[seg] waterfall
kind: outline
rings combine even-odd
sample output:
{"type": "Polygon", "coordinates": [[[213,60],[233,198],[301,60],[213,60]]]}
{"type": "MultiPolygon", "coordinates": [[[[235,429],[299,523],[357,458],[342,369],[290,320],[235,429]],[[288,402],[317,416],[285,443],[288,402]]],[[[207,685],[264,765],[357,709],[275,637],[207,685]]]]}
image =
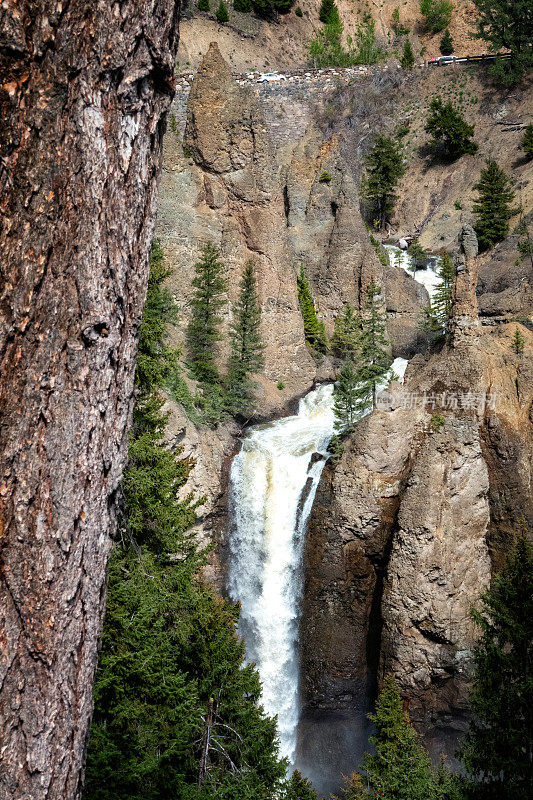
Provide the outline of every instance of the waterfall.
{"type": "Polygon", "coordinates": [[[429,256],[427,260],[427,267],[420,269],[416,269],[413,275],[412,262],[411,257],[406,250],[402,250],[394,245],[386,244],[382,246],[388,252],[390,263],[394,266],[399,266],[419,283],[424,286],[428,292],[431,302],[433,300],[435,289],[440,280],[436,272],[438,263],[438,258],[434,256],[429,256]]]}
{"type": "Polygon", "coordinates": [[[298,612],[302,587],[301,573],[304,532],[326,456],[327,447],[333,432],[333,385],[325,385],[309,393],[300,403],[297,415],[250,428],[231,467],[231,509],[232,527],[230,545],[229,593],[232,598],[241,602],[240,631],[246,642],[248,660],[256,662],[263,685],[263,703],[268,714],[277,714],[281,755],[293,760],[296,747],[296,732],[298,721],[298,667],[296,645],[298,630],[298,612]],[[313,461],[313,453],[321,454],[321,458],[313,461]]]}
{"type": "MultiPolygon", "coordinates": [[[[299,672],[297,646],[299,609],[302,592],[302,560],[305,529],[327,454],[327,447],[334,430],[333,385],[323,385],[307,394],[301,401],[296,415],[249,428],[231,468],[230,481],[230,558],[228,584],[230,597],[241,602],[239,630],[245,641],[248,661],[256,663],[263,685],[263,705],[270,715],[277,714],[281,755],[294,762],[299,714],[298,690],[299,672]]],[[[408,361],[397,358],[391,368],[402,379],[408,361]]]]}

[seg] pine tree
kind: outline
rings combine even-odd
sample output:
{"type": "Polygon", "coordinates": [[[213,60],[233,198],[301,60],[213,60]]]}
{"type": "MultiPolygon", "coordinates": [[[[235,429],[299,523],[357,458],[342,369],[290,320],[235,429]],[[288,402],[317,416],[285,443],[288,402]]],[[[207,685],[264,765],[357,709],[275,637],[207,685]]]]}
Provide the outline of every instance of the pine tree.
{"type": "Polygon", "coordinates": [[[319,11],[319,19],[322,23],[327,24],[337,23],[341,21],[340,20],[337,7],[334,0],[322,0],[322,2],[319,11]]]}
{"type": "Polygon", "coordinates": [[[360,410],[360,400],[358,392],[357,375],[352,360],[347,358],[340,372],[333,391],[335,422],[335,430],[339,433],[349,433],[361,415],[360,410]]]}
{"type": "Polygon", "coordinates": [[[251,4],[250,0],[233,0],[233,8],[237,11],[242,13],[246,13],[250,12],[251,8],[251,4]]]}
{"type": "Polygon", "coordinates": [[[100,657],[94,689],[95,706],[87,759],[84,800],[209,800],[266,796],[275,792],[285,774],[286,763],[278,758],[275,720],[266,717],[259,703],[261,688],[255,667],[244,664],[244,646],[235,633],[237,610],[221,599],[203,581],[200,571],[205,561],[188,531],[195,519],[195,506],[188,500],[179,503],[176,492],[185,484],[191,465],[163,446],[163,437],[166,421],[161,393],[178,355],[165,344],[166,323],[175,321],[175,306],[163,283],[167,275],[159,247],[154,247],[147,299],[142,321],[136,384],[137,395],[127,468],[122,485],[124,515],[110,564],[108,597],[100,657]],[[207,728],[211,746],[205,747],[207,728]]]}
{"type": "Polygon", "coordinates": [[[372,220],[377,219],[379,227],[383,227],[394,206],[395,198],[394,189],[405,171],[404,159],[401,144],[384,135],[377,135],[373,147],[364,158],[366,174],[362,182],[362,194],[370,205],[372,220]]]}
{"type": "Polygon", "coordinates": [[[416,237],[409,245],[407,251],[410,257],[411,261],[410,267],[414,275],[417,269],[425,267],[428,256],[427,253],[420,244],[416,237]]]}
{"type": "Polygon", "coordinates": [[[494,53],[502,50],[511,51],[512,58],[507,60],[498,59],[492,64],[490,70],[493,76],[499,81],[506,84],[515,84],[533,65],[533,55],[531,45],[533,38],[533,27],[530,0],[473,0],[476,10],[475,20],[477,27],[477,37],[489,42],[494,53]]]}
{"type": "Polygon", "coordinates": [[[472,139],[474,132],[474,126],[467,123],[459,111],[454,108],[451,102],[444,104],[440,96],[435,96],[430,103],[430,114],[427,119],[425,128],[426,132],[431,134],[433,138],[430,142],[430,146],[436,151],[442,151],[447,158],[455,160],[464,154],[473,154],[477,152],[478,146],[472,139]]]}
{"type": "Polygon", "coordinates": [[[342,311],[335,319],[333,335],[331,341],[331,346],[334,353],[337,357],[342,359],[349,358],[354,360],[358,351],[361,328],[361,320],[358,314],[350,304],[346,302],[342,311]]]}
{"type": "Polygon", "coordinates": [[[435,332],[442,334],[446,332],[452,308],[452,291],[455,274],[455,268],[452,259],[448,253],[444,253],[439,259],[437,274],[440,280],[436,286],[433,298],[429,307],[425,310],[426,318],[426,323],[424,327],[435,332]]]}
{"type": "Polygon", "coordinates": [[[409,39],[406,39],[404,45],[402,56],[400,62],[402,68],[407,69],[412,69],[415,63],[415,59],[411,44],[409,39]]]}
{"type": "Polygon", "coordinates": [[[317,792],[313,788],[312,783],[297,770],[294,770],[290,778],[286,781],[278,800],[318,800],[317,792]]]}
{"type": "Polygon", "coordinates": [[[217,21],[221,24],[228,22],[229,19],[228,8],[224,0],[220,0],[219,5],[216,12],[216,17],[217,21]]]}
{"type": "Polygon", "coordinates": [[[478,238],[479,245],[481,250],[487,250],[506,237],[509,232],[509,220],[517,211],[510,206],[515,196],[510,179],[494,160],[488,159],[485,167],[481,172],[480,180],[474,187],[478,193],[478,197],[474,201],[472,212],[477,215],[478,219],[474,227],[478,238]]]}
{"type": "Polygon", "coordinates": [[[233,410],[242,411],[250,401],[253,385],[248,376],[259,371],[264,367],[263,347],[260,330],[261,316],[261,308],[256,291],[256,281],[253,261],[247,261],[241,282],[239,298],[234,308],[234,321],[230,329],[231,353],[229,358],[227,383],[231,402],[233,410]]]}
{"type": "Polygon", "coordinates": [[[529,124],[526,128],[521,143],[523,149],[528,159],[533,159],[533,124],[529,124]]]}
{"type": "Polygon", "coordinates": [[[440,51],[442,55],[451,55],[454,51],[453,39],[449,30],[449,28],[446,28],[440,42],[440,51]]]}
{"type": "Polygon", "coordinates": [[[297,279],[298,299],[304,324],[304,330],[305,340],[318,352],[323,353],[327,352],[328,344],[323,321],[319,321],[316,311],[310,285],[302,265],[299,273],[297,279]]]}
{"type": "MultiPolygon", "coordinates": [[[[344,776],[343,781],[344,785],[342,791],[342,800],[371,800],[374,796],[371,791],[367,786],[367,782],[363,778],[361,774],[355,772],[348,776],[344,776]]],[[[337,796],[333,796],[329,800],[341,800],[337,796]]]]}
{"type": "Polygon", "coordinates": [[[210,9],[210,1],[208,0],[198,0],[198,9],[201,11],[208,12],[210,9]]]}
{"type": "Polygon", "coordinates": [[[516,328],[512,341],[512,348],[514,352],[518,355],[523,354],[525,346],[525,340],[523,336],[518,328],[516,328]]]}
{"type": "Polygon", "coordinates": [[[481,629],[481,637],[474,651],[475,663],[474,688],[470,699],[473,716],[471,724],[462,746],[462,759],[470,779],[469,796],[486,800],[521,800],[533,794],[533,549],[523,531],[501,574],[495,578],[491,587],[483,596],[481,609],[472,612],[473,619],[481,629]]]}
{"type": "Polygon", "coordinates": [[[448,0],[421,0],[420,5],[420,11],[426,18],[426,24],[430,32],[437,33],[443,30],[450,22],[453,9],[453,4],[448,0]]]}
{"type": "Polygon", "coordinates": [[[356,380],[357,386],[356,393],[358,405],[357,405],[359,416],[368,409],[376,407],[377,386],[382,381],[390,366],[391,360],[387,350],[389,344],[386,333],[386,324],[381,302],[381,289],[372,279],[366,290],[367,299],[362,317],[362,327],[359,354],[359,365],[356,371],[356,380]]]}
{"type": "Polygon", "coordinates": [[[376,711],[368,717],[376,725],[376,734],[369,739],[376,749],[375,755],[366,754],[363,764],[365,773],[374,796],[384,800],[431,800],[434,796],[434,786],[430,759],[420,743],[419,739],[402,707],[402,703],[395,680],[392,676],[387,676],[376,704],[376,711]]]}
{"type": "Polygon", "coordinates": [[[195,292],[189,304],[193,310],[187,333],[191,368],[194,375],[202,384],[217,385],[220,381],[215,361],[215,346],[220,337],[218,329],[220,322],[220,312],[226,301],[222,296],[226,289],[226,282],[223,276],[224,264],[219,260],[220,252],[212,243],[208,243],[203,249],[200,259],[195,265],[195,277],[192,282],[195,292]]]}

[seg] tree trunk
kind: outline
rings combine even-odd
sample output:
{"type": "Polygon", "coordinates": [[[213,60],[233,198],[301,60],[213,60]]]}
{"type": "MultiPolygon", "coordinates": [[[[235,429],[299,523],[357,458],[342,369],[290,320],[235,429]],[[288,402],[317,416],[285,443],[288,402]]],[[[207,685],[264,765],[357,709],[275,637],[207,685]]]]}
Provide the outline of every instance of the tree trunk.
{"type": "Polygon", "coordinates": [[[138,332],[147,279],[147,255],[152,235],[164,120],[172,92],[173,63],[177,47],[179,0],[5,0],[0,6],[0,773],[0,800],[66,800],[79,796],[87,732],[92,708],[92,686],[105,601],[105,576],[111,536],[115,528],[115,497],[125,460],[138,332]]]}

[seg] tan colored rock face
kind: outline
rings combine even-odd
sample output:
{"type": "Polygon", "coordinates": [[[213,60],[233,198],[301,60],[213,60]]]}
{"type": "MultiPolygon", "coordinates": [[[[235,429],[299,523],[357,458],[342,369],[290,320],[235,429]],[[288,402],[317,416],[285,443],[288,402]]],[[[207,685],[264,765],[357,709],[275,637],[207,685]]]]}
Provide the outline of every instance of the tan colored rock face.
{"type": "Polygon", "coordinates": [[[404,391],[419,401],[405,409],[397,390],[392,392],[390,411],[377,411],[362,421],[348,441],[339,464],[325,471],[310,520],[306,553],[306,583],[302,629],[303,694],[306,710],[341,711],[358,708],[363,723],[366,702],[380,676],[393,671],[410,708],[411,716],[430,744],[453,753],[458,732],[464,728],[471,667],[471,651],[477,635],[470,618],[470,611],[488,585],[493,565],[498,569],[523,519],[533,520],[531,493],[533,372],[533,335],[523,327],[527,355],[517,357],[509,346],[516,325],[507,325],[497,333],[483,330],[475,337],[460,337],[457,345],[429,357],[417,356],[407,370],[404,391]],[[478,402],[483,393],[491,396],[488,404],[478,402]],[[434,398],[429,405],[421,405],[423,395],[434,398]],[[449,409],[457,397],[458,408],[449,409]]]}
{"type": "MultiPolygon", "coordinates": [[[[188,318],[193,266],[202,245],[211,239],[220,249],[227,268],[229,303],[224,312],[223,332],[227,332],[244,264],[250,257],[256,262],[259,293],[263,311],[262,333],[265,344],[265,371],[258,379],[261,387],[257,399],[257,412],[264,417],[285,410],[288,401],[310,389],[315,379],[333,376],[328,362],[319,364],[305,346],[301,316],[297,300],[296,274],[302,263],[311,281],[318,312],[331,333],[336,315],[346,301],[358,306],[362,288],[373,278],[383,284],[390,313],[390,337],[397,343],[394,355],[413,352],[420,337],[418,322],[420,310],[427,302],[426,291],[397,268],[384,269],[376,257],[361,219],[356,182],[336,136],[326,141],[315,126],[310,99],[292,84],[276,87],[258,98],[252,89],[236,84],[216,45],[212,45],[193,82],[187,107],[183,150],[175,130],[167,134],[157,230],[170,266],[175,269],[169,283],[181,309],[182,323],[176,335],[181,342],[188,318]],[[276,388],[279,381],[286,385],[282,392],[276,388]],[[332,180],[319,180],[326,171],[332,180]]],[[[173,105],[175,127],[183,126],[184,112],[179,96],[173,105]]],[[[228,353],[226,336],[219,353],[222,373],[228,353]]]]}

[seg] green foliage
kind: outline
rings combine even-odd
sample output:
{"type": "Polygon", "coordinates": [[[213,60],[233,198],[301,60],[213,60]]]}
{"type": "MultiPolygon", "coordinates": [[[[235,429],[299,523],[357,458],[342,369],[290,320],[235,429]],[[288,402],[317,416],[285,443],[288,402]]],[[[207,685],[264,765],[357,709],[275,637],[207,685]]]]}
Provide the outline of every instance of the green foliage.
{"type": "Polygon", "coordinates": [[[393,11],[392,16],[392,25],[394,32],[398,35],[407,35],[410,29],[404,26],[400,21],[400,16],[399,7],[395,7],[393,11]]]}
{"type": "Polygon", "coordinates": [[[436,151],[442,153],[451,160],[455,160],[464,154],[473,154],[477,152],[478,146],[473,140],[474,126],[467,123],[460,112],[454,108],[451,102],[444,104],[440,96],[435,96],[430,103],[430,114],[427,119],[425,129],[433,137],[429,144],[436,151]]]}
{"type": "Polygon", "coordinates": [[[335,429],[337,432],[348,433],[352,430],[357,420],[360,418],[361,412],[359,400],[357,380],[357,374],[352,360],[349,357],[344,363],[334,387],[333,395],[334,399],[335,429]]]}
{"type": "Polygon", "coordinates": [[[470,778],[469,797],[484,800],[519,800],[531,796],[532,782],[533,726],[533,674],[531,667],[533,656],[533,550],[524,530],[519,537],[502,573],[495,578],[491,588],[483,595],[481,609],[472,611],[473,618],[481,630],[481,637],[474,651],[475,663],[474,688],[470,699],[473,715],[469,731],[462,745],[462,759],[470,778]]]}
{"type": "Polygon", "coordinates": [[[319,178],[319,182],[324,183],[328,183],[332,180],[331,176],[328,172],[324,171],[325,172],[322,172],[319,178]]]}
{"type": "Polygon", "coordinates": [[[435,413],[431,415],[431,424],[433,428],[436,432],[439,432],[445,424],[445,418],[443,414],[439,413],[435,413]]]}
{"type": "Polygon", "coordinates": [[[508,60],[497,59],[491,66],[490,70],[494,78],[501,83],[511,85],[519,81],[533,66],[533,49],[531,45],[533,38],[533,14],[530,0],[473,0],[476,10],[475,21],[477,28],[477,37],[489,42],[494,53],[504,48],[512,53],[512,58],[508,60]]]}
{"type": "Polygon", "coordinates": [[[525,219],[522,218],[515,231],[519,238],[517,245],[519,257],[517,264],[529,257],[533,269],[533,239],[530,234],[529,226],[525,219]]]}
{"type": "Polygon", "coordinates": [[[439,263],[437,273],[440,280],[436,286],[433,299],[429,307],[424,310],[425,319],[423,325],[425,329],[444,335],[447,330],[452,308],[452,291],[455,274],[455,270],[452,259],[448,253],[444,253],[439,259],[439,263]]]}
{"type": "Polygon", "coordinates": [[[382,47],[376,45],[375,22],[369,10],[363,16],[363,20],[357,29],[355,34],[356,56],[356,64],[373,64],[377,63],[384,58],[384,52],[382,47]]]}
{"type": "Polygon", "coordinates": [[[359,347],[361,331],[362,326],[360,316],[350,304],[346,302],[342,311],[335,319],[333,335],[331,341],[331,345],[333,352],[338,358],[355,360],[359,347]]]}
{"type": "Polygon", "coordinates": [[[322,0],[319,12],[319,19],[322,23],[327,24],[336,23],[336,24],[340,23],[339,13],[334,0],[322,0]]]}
{"type": "Polygon", "coordinates": [[[277,388],[279,391],[283,391],[285,387],[285,386],[284,382],[280,380],[277,384],[277,388]]]}
{"type": "Polygon", "coordinates": [[[224,0],[220,0],[219,5],[215,14],[217,21],[221,24],[228,22],[229,19],[228,8],[224,0]]]}
{"type": "Polygon", "coordinates": [[[201,11],[208,12],[210,9],[210,4],[209,0],[198,0],[198,9],[201,11]]]}
{"type": "Polygon", "coordinates": [[[426,19],[426,26],[432,33],[437,33],[445,29],[450,24],[453,7],[453,3],[448,0],[421,0],[420,5],[420,10],[422,14],[426,19]]]}
{"type": "Polygon", "coordinates": [[[335,67],[348,67],[357,64],[371,64],[376,63],[384,57],[383,48],[376,45],[375,24],[369,11],[364,17],[355,34],[355,43],[348,36],[346,49],[342,41],[344,27],[340,18],[336,19],[330,14],[330,19],[318,33],[317,37],[308,44],[311,65],[316,68],[335,67]]]}
{"type": "Polygon", "coordinates": [[[279,14],[283,15],[289,13],[294,4],[295,0],[251,0],[252,6],[255,12],[260,16],[266,19],[270,19],[274,18],[279,14]]]}
{"type": "Polygon", "coordinates": [[[307,778],[303,777],[298,770],[294,770],[290,778],[285,783],[279,796],[279,800],[318,800],[317,792],[313,788],[311,783],[307,778]]]}
{"type": "Polygon", "coordinates": [[[455,200],[454,203],[454,208],[457,210],[462,210],[462,205],[460,201],[459,200],[455,200]]]}
{"type": "Polygon", "coordinates": [[[207,243],[203,249],[199,260],[195,265],[195,277],[192,282],[195,292],[190,302],[192,313],[187,332],[191,368],[194,375],[201,384],[214,385],[220,384],[220,379],[215,362],[215,346],[219,338],[220,312],[227,300],[222,296],[226,290],[226,281],[223,275],[225,267],[219,259],[220,253],[212,243],[207,243]]]}
{"type": "Polygon", "coordinates": [[[375,139],[373,146],[364,157],[365,175],[362,181],[361,190],[364,198],[368,205],[368,215],[372,220],[377,219],[380,227],[382,228],[393,209],[396,198],[394,190],[399,180],[405,171],[404,159],[401,143],[386,136],[378,134],[375,139]]]}
{"type": "Polygon", "coordinates": [[[447,27],[440,41],[440,51],[442,55],[451,55],[454,51],[453,39],[449,30],[447,27]]]}
{"type": "Polygon", "coordinates": [[[477,221],[474,227],[477,235],[480,249],[485,250],[489,249],[508,235],[509,231],[509,219],[518,211],[510,206],[515,196],[510,179],[494,160],[488,159],[485,167],[481,172],[480,180],[474,187],[478,193],[478,197],[474,201],[472,212],[477,215],[477,221]]]}
{"type": "Polygon", "coordinates": [[[370,235],[370,240],[372,245],[381,264],[386,267],[390,266],[390,261],[387,253],[382,244],[372,235],[370,235]]]}
{"type": "Polygon", "coordinates": [[[385,313],[381,298],[381,289],[372,279],[366,290],[366,298],[365,306],[362,316],[362,323],[359,352],[359,363],[357,371],[358,394],[359,408],[361,413],[369,407],[375,407],[376,399],[377,385],[385,376],[391,363],[391,359],[387,351],[389,343],[386,333],[385,313]]]}
{"type": "Polygon", "coordinates": [[[295,10],[295,15],[301,18],[303,17],[303,12],[300,6],[298,6],[295,10]]]}
{"type": "Polygon", "coordinates": [[[257,296],[254,263],[248,260],[240,285],[240,294],[233,310],[234,321],[230,329],[231,349],[228,366],[227,386],[231,406],[233,410],[241,412],[247,408],[251,400],[254,386],[250,379],[251,374],[259,372],[264,367],[263,346],[260,330],[261,318],[261,307],[257,296]]]}
{"type": "Polygon", "coordinates": [[[533,124],[529,124],[526,128],[523,137],[521,141],[521,145],[528,159],[533,159],[533,124]]]}
{"type": "Polygon", "coordinates": [[[523,336],[518,328],[516,328],[513,337],[511,345],[514,352],[518,355],[523,354],[525,346],[525,340],[523,336]]]}
{"type": "Polygon", "coordinates": [[[250,0],[233,0],[233,6],[234,10],[243,13],[247,13],[251,11],[251,4],[250,0]]]}
{"type": "Polygon", "coordinates": [[[244,646],[235,633],[237,610],[218,597],[203,581],[199,572],[205,560],[187,532],[195,518],[195,507],[189,500],[177,501],[177,493],[186,482],[190,466],[163,446],[166,418],[161,412],[161,390],[175,366],[176,354],[165,345],[166,323],[176,320],[171,296],[162,285],[167,275],[159,246],[153,246],[150,280],[142,323],[136,379],[137,400],[129,450],[129,461],[122,485],[123,498],[120,542],[115,545],[110,564],[108,598],[100,656],[94,688],[94,713],[87,758],[84,800],[236,800],[272,797],[284,776],[286,764],[278,758],[275,721],[267,717],[259,704],[261,687],[255,667],[244,664],[244,646]],[[205,748],[207,729],[210,745],[205,748]]]}
{"type": "Polygon", "coordinates": [[[372,790],[372,795],[384,800],[431,800],[434,796],[434,786],[430,760],[402,707],[402,702],[393,676],[387,676],[376,705],[376,711],[368,717],[376,725],[376,734],[369,739],[376,749],[375,755],[365,754],[364,771],[372,790]]]}
{"type": "Polygon", "coordinates": [[[415,59],[411,44],[409,39],[406,39],[404,43],[403,52],[400,61],[402,68],[407,69],[412,69],[415,63],[415,59]]]}
{"type": "Polygon", "coordinates": [[[299,273],[297,279],[298,299],[303,320],[304,326],[304,333],[306,342],[318,352],[325,353],[328,348],[328,344],[323,322],[318,319],[312,294],[310,285],[302,265],[299,273]]]}
{"type": "Polygon", "coordinates": [[[427,258],[427,253],[420,244],[416,237],[409,245],[407,251],[410,257],[410,267],[414,273],[417,269],[421,268],[425,265],[427,258]]]}

